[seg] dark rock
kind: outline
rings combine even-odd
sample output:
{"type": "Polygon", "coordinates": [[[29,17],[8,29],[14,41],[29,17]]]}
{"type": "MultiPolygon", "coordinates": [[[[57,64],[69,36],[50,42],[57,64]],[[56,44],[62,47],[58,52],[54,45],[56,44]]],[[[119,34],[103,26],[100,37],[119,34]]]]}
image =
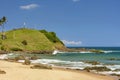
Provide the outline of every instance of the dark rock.
{"type": "Polygon", "coordinates": [[[84,61],[84,62],[89,64],[96,65],[101,64],[99,62],[95,61],[84,61]]]}
{"type": "Polygon", "coordinates": [[[32,64],[31,63],[30,59],[27,57],[26,56],[24,63],[23,64],[28,65],[32,64]]]}
{"type": "Polygon", "coordinates": [[[102,50],[91,49],[90,52],[97,53],[104,53],[104,51],[102,50]]]}
{"type": "MultiPolygon", "coordinates": [[[[38,57],[35,55],[31,57],[31,60],[35,60],[38,59],[38,57]]],[[[41,58],[39,58],[39,59],[40,59],[41,58]]]]}
{"type": "Polygon", "coordinates": [[[21,60],[25,60],[25,56],[21,55],[20,55],[16,57],[15,56],[15,61],[21,60]]]}
{"type": "Polygon", "coordinates": [[[27,53],[34,54],[50,54],[54,51],[49,50],[51,51],[45,50],[41,50],[39,51],[30,51],[27,53]]]}
{"type": "Polygon", "coordinates": [[[52,66],[44,64],[36,64],[30,68],[34,69],[52,69],[52,66]]]}
{"type": "MultiPolygon", "coordinates": [[[[116,76],[120,77],[120,75],[118,74],[111,74],[109,75],[116,76]]],[[[119,78],[119,80],[120,80],[120,79],[119,78]]]]}
{"type": "Polygon", "coordinates": [[[116,58],[110,58],[106,60],[112,60],[113,61],[114,60],[119,61],[120,59],[116,58]]]}
{"type": "Polygon", "coordinates": [[[107,59],[110,60],[117,60],[114,58],[109,58],[111,59],[107,59]]]}
{"type": "Polygon", "coordinates": [[[0,54],[7,54],[7,52],[5,51],[0,51],[0,54]]]}
{"type": "Polygon", "coordinates": [[[6,74],[6,72],[2,70],[0,70],[0,74],[6,74]]]}
{"type": "Polygon", "coordinates": [[[112,70],[108,68],[104,66],[105,67],[87,67],[83,69],[89,71],[91,70],[102,71],[110,71],[112,70]]]}
{"type": "Polygon", "coordinates": [[[113,71],[120,71],[120,69],[116,69],[113,71]]]}

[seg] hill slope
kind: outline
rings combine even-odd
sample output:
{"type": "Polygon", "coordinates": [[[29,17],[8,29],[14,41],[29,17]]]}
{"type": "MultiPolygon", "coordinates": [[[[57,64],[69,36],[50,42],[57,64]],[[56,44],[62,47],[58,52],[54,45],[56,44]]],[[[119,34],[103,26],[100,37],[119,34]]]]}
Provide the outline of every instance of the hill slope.
{"type": "Polygon", "coordinates": [[[16,29],[18,30],[13,30],[5,32],[6,34],[7,39],[4,40],[0,39],[0,50],[9,51],[40,51],[44,50],[45,51],[49,51],[53,50],[57,48],[58,49],[64,49],[65,47],[64,45],[55,34],[56,33],[51,32],[54,34],[50,34],[52,33],[46,31],[47,34],[52,36],[47,37],[47,35],[44,35],[46,34],[40,31],[42,30],[38,31],[40,30],[25,29],[16,29]],[[55,41],[51,41],[51,38],[52,38],[52,40],[56,40],[55,41]],[[54,36],[55,36],[54,39],[53,36],[54,36]]]}

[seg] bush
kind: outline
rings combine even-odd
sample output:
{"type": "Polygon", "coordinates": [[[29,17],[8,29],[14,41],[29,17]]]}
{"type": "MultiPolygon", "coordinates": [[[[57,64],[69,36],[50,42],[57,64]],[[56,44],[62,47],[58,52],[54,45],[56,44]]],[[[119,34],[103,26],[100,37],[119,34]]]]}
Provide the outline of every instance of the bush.
{"type": "Polygon", "coordinates": [[[63,44],[58,37],[57,37],[55,32],[48,32],[45,30],[40,30],[40,32],[44,34],[51,42],[55,43],[59,42],[63,44]]]}
{"type": "Polygon", "coordinates": [[[23,45],[27,45],[28,44],[26,40],[23,40],[22,43],[23,45]]]}
{"type": "Polygon", "coordinates": [[[11,48],[12,51],[22,51],[22,49],[18,48],[11,48]]]}
{"type": "Polygon", "coordinates": [[[8,50],[8,45],[2,45],[1,48],[1,50],[6,51],[8,50]]]}
{"type": "Polygon", "coordinates": [[[45,30],[40,30],[41,33],[47,33],[47,31],[45,30]]]}
{"type": "Polygon", "coordinates": [[[3,46],[1,46],[1,50],[5,50],[5,47],[3,46]]]}

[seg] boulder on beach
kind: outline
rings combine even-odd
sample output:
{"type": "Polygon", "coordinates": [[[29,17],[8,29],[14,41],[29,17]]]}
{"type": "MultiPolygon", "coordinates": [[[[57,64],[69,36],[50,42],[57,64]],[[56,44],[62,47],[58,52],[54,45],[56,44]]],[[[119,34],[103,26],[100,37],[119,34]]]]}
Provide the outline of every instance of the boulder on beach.
{"type": "Polygon", "coordinates": [[[52,69],[52,66],[51,65],[43,64],[36,64],[31,67],[33,69],[52,69]]]}
{"type": "Polygon", "coordinates": [[[0,70],[0,74],[6,74],[6,72],[2,70],[0,70]]]}
{"type": "Polygon", "coordinates": [[[88,72],[92,70],[99,71],[110,71],[112,70],[104,66],[100,67],[95,67],[97,66],[93,67],[87,67],[83,69],[87,71],[88,71],[88,72]]]}

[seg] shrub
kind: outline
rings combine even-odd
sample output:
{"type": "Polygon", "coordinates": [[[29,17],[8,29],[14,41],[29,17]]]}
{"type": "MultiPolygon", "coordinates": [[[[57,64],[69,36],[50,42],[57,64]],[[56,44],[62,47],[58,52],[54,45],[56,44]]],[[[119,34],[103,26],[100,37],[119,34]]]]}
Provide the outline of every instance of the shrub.
{"type": "Polygon", "coordinates": [[[47,33],[47,31],[45,30],[38,30],[42,33],[47,33]]]}
{"type": "Polygon", "coordinates": [[[1,50],[5,50],[5,47],[3,46],[1,46],[1,50]]]}
{"type": "Polygon", "coordinates": [[[18,48],[11,48],[12,51],[22,51],[22,49],[18,48]]]}
{"type": "Polygon", "coordinates": [[[23,45],[27,45],[28,44],[26,40],[23,40],[22,43],[23,45]]]}
{"type": "Polygon", "coordinates": [[[59,42],[63,44],[62,40],[61,42],[60,40],[56,35],[56,33],[54,32],[48,32],[45,30],[40,30],[40,32],[44,34],[51,42],[55,43],[59,42]]]}
{"type": "Polygon", "coordinates": [[[1,50],[7,51],[8,49],[8,45],[2,45],[1,48],[1,50]]]}

